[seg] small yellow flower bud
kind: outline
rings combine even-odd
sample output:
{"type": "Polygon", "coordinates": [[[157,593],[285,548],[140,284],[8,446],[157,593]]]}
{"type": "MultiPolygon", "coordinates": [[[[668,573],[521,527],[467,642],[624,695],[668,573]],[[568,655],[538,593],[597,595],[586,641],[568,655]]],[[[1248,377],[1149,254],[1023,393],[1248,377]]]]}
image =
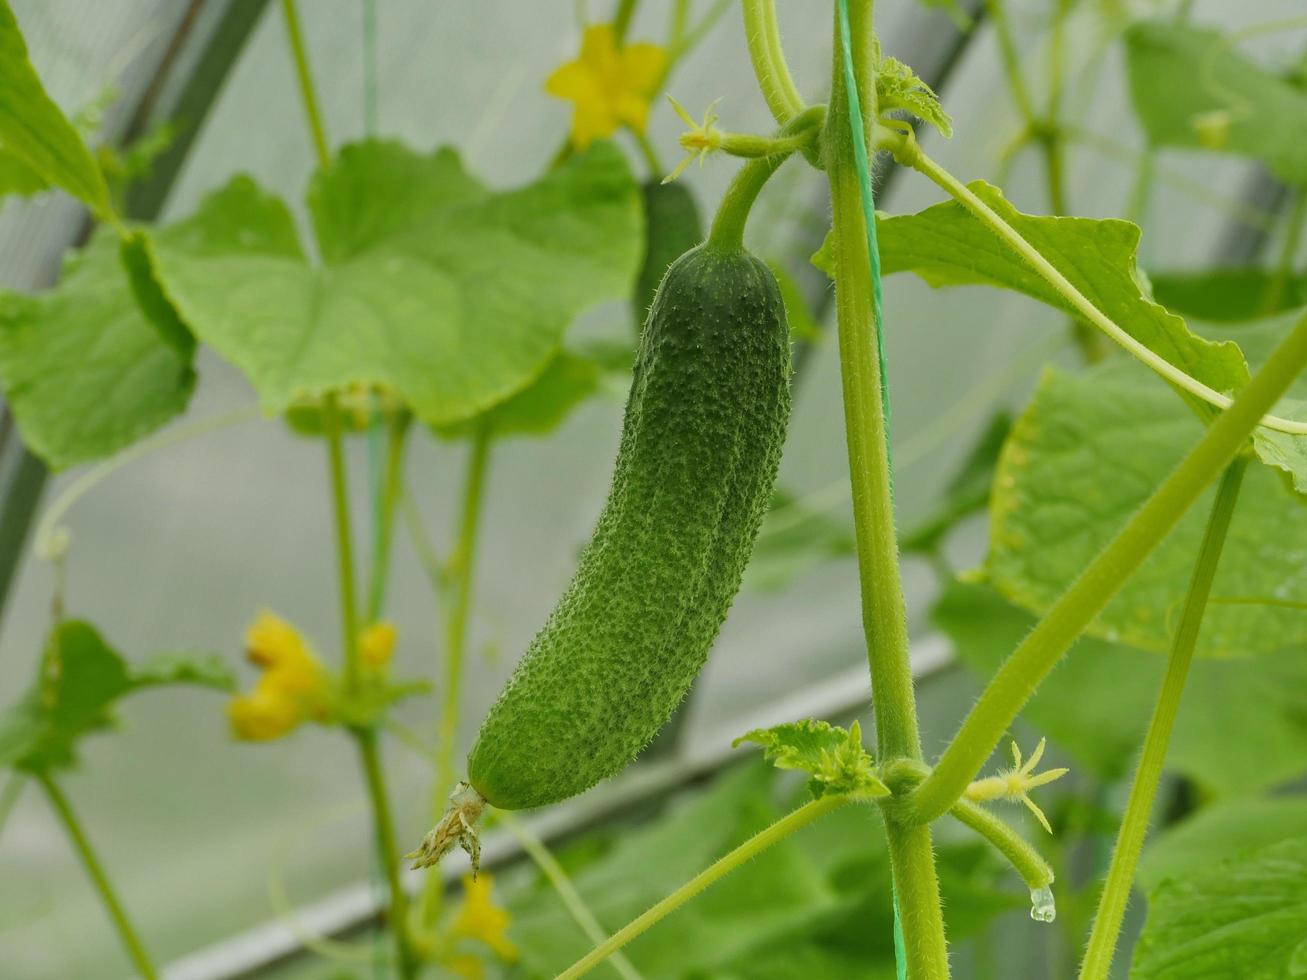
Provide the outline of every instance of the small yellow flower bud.
{"type": "Polygon", "coordinates": [[[359,652],[363,665],[373,669],[380,669],[387,666],[392,658],[397,638],[397,631],[392,623],[385,621],[377,621],[366,628],[359,634],[359,652]]]}

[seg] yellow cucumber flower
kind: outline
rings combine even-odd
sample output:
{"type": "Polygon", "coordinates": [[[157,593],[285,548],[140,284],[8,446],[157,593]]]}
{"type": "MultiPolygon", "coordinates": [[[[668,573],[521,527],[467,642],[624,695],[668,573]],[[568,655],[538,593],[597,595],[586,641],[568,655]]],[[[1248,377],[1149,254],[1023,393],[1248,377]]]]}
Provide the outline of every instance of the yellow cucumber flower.
{"type": "Polygon", "coordinates": [[[463,900],[449,930],[452,937],[472,939],[485,945],[503,962],[510,963],[516,960],[518,954],[515,946],[507,937],[506,932],[510,919],[509,912],[494,903],[492,896],[492,880],[489,874],[481,874],[475,877],[466,874],[462,879],[464,888],[463,900]]]}
{"type": "Polygon", "coordinates": [[[295,700],[271,689],[260,683],[248,694],[233,696],[228,702],[226,710],[233,735],[240,740],[260,741],[277,739],[287,734],[297,726],[301,720],[300,708],[295,700]]]}
{"type": "Polygon", "coordinates": [[[575,148],[583,149],[596,139],[610,136],[623,124],[640,133],[644,132],[650,104],[667,62],[666,52],[659,46],[649,43],[635,43],[619,47],[612,24],[596,24],[585,28],[579,58],[559,67],[545,80],[546,93],[575,104],[570,137],[575,148]]]}
{"type": "Polygon", "coordinates": [[[1051,825],[1043,812],[1028,795],[1030,791],[1059,779],[1070,770],[1063,768],[1057,768],[1037,774],[1033,771],[1041,759],[1046,746],[1046,739],[1041,739],[1030,758],[1023,763],[1022,754],[1015,741],[1011,743],[1013,767],[1002,771],[996,775],[978,780],[970,784],[964,794],[966,798],[974,802],[984,802],[1001,799],[1022,802],[1038,820],[1047,832],[1052,833],[1051,825]]]}
{"type": "Polygon", "coordinates": [[[247,740],[269,740],[281,737],[319,710],[326,685],[324,671],[302,636],[291,624],[270,612],[263,611],[246,632],[247,658],[263,671],[250,693],[233,697],[226,708],[234,737],[247,740]]]}
{"type": "Polygon", "coordinates": [[[397,638],[396,628],[389,621],[378,621],[363,629],[358,637],[360,659],[366,667],[377,670],[387,667],[392,658],[397,638]]]}

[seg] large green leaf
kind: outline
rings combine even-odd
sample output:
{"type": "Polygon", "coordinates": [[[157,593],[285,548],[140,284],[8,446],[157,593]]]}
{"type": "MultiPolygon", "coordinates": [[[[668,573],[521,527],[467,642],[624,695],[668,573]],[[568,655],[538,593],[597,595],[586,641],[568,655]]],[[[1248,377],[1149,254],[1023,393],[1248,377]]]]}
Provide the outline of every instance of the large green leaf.
{"type": "Polygon", "coordinates": [[[165,289],[195,334],[246,372],[268,412],[281,413],[294,401],[359,383],[393,388],[428,424],[447,425],[469,417],[521,390],[546,368],[573,316],[591,305],[627,292],[639,258],[640,208],[635,184],[620,153],[601,143],[534,183],[515,191],[487,193],[462,171],[450,150],[423,157],[388,142],[349,147],[314,182],[310,201],[325,266],[310,266],[293,238],[291,218],[283,203],[260,192],[248,179],[238,179],[204,201],[195,219],[198,224],[223,223],[237,228],[240,248],[197,250],[161,237],[155,244],[156,266],[165,289]]]}
{"type": "Polygon", "coordinates": [[[1219,268],[1194,272],[1149,274],[1155,298],[1169,309],[1188,317],[1215,322],[1242,322],[1256,319],[1307,305],[1307,276],[1295,275],[1280,277],[1274,270],[1257,266],[1219,268]]]}
{"type": "Polygon", "coordinates": [[[1125,34],[1129,83],[1134,107],[1149,139],[1155,145],[1224,152],[1260,160],[1280,178],[1296,185],[1307,181],[1307,91],[1239,54],[1235,38],[1173,20],[1135,23],[1125,34]]]}
{"type": "Polygon", "coordinates": [[[1191,980],[1196,977],[1247,980],[1276,980],[1303,975],[1307,965],[1307,838],[1298,837],[1239,855],[1215,846],[1184,874],[1167,879],[1148,893],[1148,916],[1136,947],[1130,976],[1136,980],[1191,980]]]}
{"type": "MultiPolygon", "coordinates": [[[[991,508],[991,545],[985,568],[990,580],[1013,602],[1033,612],[1045,612],[1119,530],[1201,434],[1201,424],[1139,365],[1118,358],[1075,376],[1051,369],[1042,379],[1034,399],[1016,423],[1000,461],[991,508]]],[[[1203,656],[1243,656],[1307,643],[1307,619],[1300,604],[1307,603],[1307,517],[1302,501],[1274,471],[1255,466],[1248,472],[1214,583],[1197,650],[1203,656]]],[[[1197,554],[1210,503],[1210,489],[1138,570],[1090,627],[1091,634],[1161,652],[1167,649],[1197,554]]]]}
{"type": "Polygon", "coordinates": [[[183,411],[195,384],[190,353],[165,337],[139,306],[120,258],[118,238],[110,231],[102,228],[83,251],[67,256],[58,286],[36,296],[0,292],[0,380],[26,444],[54,469],[105,456],[124,448],[183,411]]]}
{"type": "Polygon", "coordinates": [[[1258,850],[1286,839],[1307,838],[1307,797],[1299,796],[1243,798],[1204,808],[1178,825],[1167,829],[1150,844],[1139,866],[1137,880],[1141,888],[1152,892],[1167,878],[1182,878],[1208,863],[1214,854],[1236,855],[1258,850]]]}
{"type": "MultiPolygon", "coordinates": [[[[1012,206],[997,188],[978,180],[968,186],[1041,253],[1100,310],[1145,346],[1214,390],[1224,392],[1240,388],[1248,379],[1248,369],[1236,343],[1207,341],[1190,332],[1182,319],[1150,299],[1141,284],[1136,262],[1141,230],[1130,221],[1025,215],[1012,206]]],[[[1076,317],[1077,312],[1004,242],[955,201],[935,205],[915,214],[879,218],[878,231],[883,273],[913,271],[932,286],[985,285],[1018,291],[1076,317]]],[[[1185,395],[1204,416],[1211,408],[1185,395]]]]}
{"type": "Polygon", "coordinates": [[[49,189],[49,183],[38,174],[18,155],[0,145],[0,198],[9,195],[30,196],[49,189]]]}
{"type": "Polygon", "coordinates": [[[111,211],[106,185],[96,163],[78,133],[47,94],[30,62],[23,37],[7,0],[0,0],[0,152],[9,162],[0,164],[0,174],[5,174],[10,184],[26,194],[41,188],[32,186],[37,179],[59,187],[79,198],[103,217],[111,211]]]}
{"type": "Polygon", "coordinates": [[[33,773],[73,764],[77,741],[86,735],[105,728],[112,723],[111,710],[117,700],[136,690],[164,685],[187,684],[230,691],[234,677],[216,655],[174,653],[157,655],[134,667],[111,647],[91,624],[80,620],[63,621],[51,632],[40,666],[40,675],[28,694],[0,715],[0,766],[13,766],[33,773]]]}
{"type": "MultiPolygon", "coordinates": [[[[1300,693],[1307,685],[1307,657],[1300,648],[1263,655],[1250,660],[1199,660],[1191,668],[1167,756],[1168,769],[1192,779],[1210,796],[1239,797],[1292,780],[1307,771],[1307,718],[1300,693]]],[[[1121,779],[1131,772],[1161,683],[1164,659],[1089,636],[1080,640],[1041,685],[1023,711],[1022,718],[1072,756],[1076,763],[1107,782],[1121,779]]],[[[1034,617],[1006,602],[990,588],[952,583],[931,613],[935,622],[952,640],[956,656],[983,684],[1034,626],[1034,617]]]]}
{"type": "Polygon", "coordinates": [[[515,395],[470,419],[436,429],[438,434],[446,438],[467,438],[483,426],[491,438],[499,439],[521,436],[543,436],[549,434],[566,420],[577,407],[600,390],[602,367],[589,357],[563,350],[559,352],[536,379],[515,395]]]}

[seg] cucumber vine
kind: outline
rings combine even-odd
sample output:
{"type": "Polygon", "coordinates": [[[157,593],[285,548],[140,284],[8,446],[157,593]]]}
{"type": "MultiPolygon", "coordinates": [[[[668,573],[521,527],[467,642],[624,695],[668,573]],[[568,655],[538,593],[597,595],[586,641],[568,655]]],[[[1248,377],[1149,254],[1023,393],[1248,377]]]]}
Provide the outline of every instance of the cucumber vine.
{"type": "MultiPolygon", "coordinates": [[[[510,191],[487,189],[448,147],[424,155],[379,137],[378,4],[362,0],[364,141],[332,145],[296,0],[278,5],[315,169],[306,198],[313,241],[306,249],[287,205],[244,176],[211,193],[190,218],[156,226],[133,221],[122,190],[170,138],[168,127],[128,149],[99,146],[46,95],[7,0],[0,1],[0,194],[69,193],[100,225],[46,296],[0,293],[0,381],[25,443],[53,468],[96,461],[48,506],[34,533],[34,553],[55,569],[49,624],[32,685],[0,718],[0,827],[28,783],[43,791],[136,973],[161,975],[63,786],[84,739],[108,729],[129,694],[179,683],[224,692],[233,737],[270,743],[311,722],[343,733],[356,751],[388,948],[311,937],[315,951],[412,980],[431,968],[471,977],[520,955],[482,857],[481,826],[503,826],[536,865],[592,948],[556,976],[572,980],[605,964],[626,980],[639,980],[639,958],[625,947],[725,878],[814,824],[856,819],[860,843],[885,842],[877,898],[901,979],[946,980],[951,974],[946,841],[959,834],[1029,890],[1031,919],[1064,927],[1082,980],[1110,977],[1132,888],[1146,877],[1182,957],[1230,884],[1219,868],[1177,899],[1143,853],[1187,689],[1203,679],[1202,652],[1255,652],[1307,643],[1307,629],[1283,625],[1307,604],[1287,583],[1220,588],[1235,563],[1300,563],[1292,506],[1307,489],[1307,426],[1295,381],[1307,365],[1307,276],[1298,266],[1307,220],[1307,162],[1286,133],[1307,127],[1307,72],[1264,68],[1238,50],[1245,39],[1307,27],[1300,16],[1220,35],[1193,22],[1191,5],[1117,29],[1147,143],[1138,153],[1075,123],[1071,83],[1100,69],[1104,46],[1076,44],[1086,5],[1050,0],[1042,69],[1034,81],[1004,0],[982,4],[1018,122],[998,161],[1005,177],[1023,150],[1038,151],[1048,215],[1026,214],[985,181],[963,182],[926,151],[917,135],[950,138],[956,124],[931,86],[880,44],[873,0],[831,0],[828,100],[810,105],[787,62],[775,0],[739,0],[739,24],[771,133],[727,129],[720,100],[692,115],[669,89],[674,73],[735,3],[669,0],[665,43],[644,40],[641,0],[615,0],[609,23],[579,23],[579,51],[545,79],[544,92],[571,105],[568,130],[537,180],[510,191]],[[562,803],[620,772],[663,731],[703,667],[757,547],[823,534],[831,553],[856,559],[873,734],[803,718],[742,734],[776,768],[804,774],[806,799],[725,851],[615,932],[533,828],[512,812],[562,803]],[[69,512],[93,487],[140,457],[257,417],[260,410],[323,446],[339,627],[337,667],[287,621],[264,611],[247,633],[246,654],[260,675],[245,694],[219,658],[192,654],[129,658],[68,609],[69,512]],[[995,416],[928,521],[898,533],[883,278],[906,270],[935,286],[983,285],[1020,291],[1071,318],[1062,339],[1013,359],[1001,388],[1072,341],[1102,390],[1153,393],[1160,378],[1181,401],[1149,420],[1135,404],[1077,399],[1052,371],[1023,417],[995,416]],[[483,722],[464,764],[460,734],[493,461],[501,440],[546,435],[590,396],[630,385],[611,490],[575,576],[483,722]],[[1123,616],[1167,656],[1092,922],[1084,893],[1055,909],[1053,886],[1066,887],[1068,839],[1100,815],[1063,813],[1056,793],[1034,797],[1072,767],[1042,768],[1047,740],[988,775],[986,765],[1083,635],[1114,645],[1123,616]],[[815,320],[784,264],[748,252],[746,230],[785,167],[822,175],[829,188],[830,230],[812,262],[832,279],[848,480],[800,498],[775,485],[791,412],[792,343],[819,343],[815,320]],[[1039,617],[1012,640],[942,751],[922,739],[904,580],[905,552],[952,578],[940,547],[946,532],[989,504],[992,556],[978,573],[1009,613],[1039,617]],[[1072,217],[1067,152],[1077,143],[1132,157],[1138,168],[1125,213],[1142,220],[1163,181],[1283,235],[1270,264],[1199,276],[1142,273],[1136,224],[1072,217]],[[1038,506],[1039,440],[1066,436],[1036,409],[1051,391],[1067,414],[1114,411],[1137,431],[1164,425],[1175,467],[1082,503],[1092,527],[1022,518],[1038,506]],[[438,704],[427,732],[399,721],[392,708],[429,685],[397,675],[398,630],[386,617],[401,524],[426,572],[440,619],[438,704]],[[1166,147],[1248,156],[1291,187],[1284,222],[1184,181],[1157,160],[1166,147]],[[466,465],[448,554],[433,548],[406,465],[418,433],[461,447],[466,465]],[[200,344],[244,371],[260,405],[154,432],[187,408],[200,344]],[[395,743],[429,763],[433,830],[405,857],[385,757],[395,743]],[[877,164],[890,161],[945,199],[911,216],[877,212],[877,164]],[[590,306],[615,299],[635,314],[619,351],[564,338],[568,325],[590,306]],[[705,232],[684,176],[714,156],[740,160],[705,232]],[[348,460],[353,436],[367,439],[368,546],[359,547],[348,460]],[[1085,562],[999,563],[1054,536],[1092,540],[1085,562]],[[686,126],[670,172],[647,123],[665,97],[686,126]],[[471,860],[459,906],[450,905],[438,862],[456,848],[471,860]],[[1258,324],[1204,339],[1182,317],[1212,312],[1258,324]],[[1131,579],[1166,555],[1173,582],[1136,592],[1131,579]],[[1047,832],[1030,841],[997,804],[1018,804],[1047,832]],[[821,522],[838,497],[852,505],[852,535],[821,522]],[[1242,541],[1239,519],[1251,499],[1273,514],[1242,541]],[[402,863],[431,869],[414,894],[402,863]],[[1176,541],[1201,526],[1192,555],[1176,541]],[[1215,484],[1209,510],[1187,518],[1215,484]]],[[[899,452],[905,468],[994,395],[994,381],[968,394],[899,452]]],[[[1267,839],[1248,866],[1307,870],[1302,841],[1267,839]]],[[[1137,961],[1168,963],[1165,932],[1139,941],[1137,961]]],[[[964,30],[980,30],[950,0],[929,0],[964,30]]],[[[1075,459],[1102,452],[1086,422],[1075,459]]]]}

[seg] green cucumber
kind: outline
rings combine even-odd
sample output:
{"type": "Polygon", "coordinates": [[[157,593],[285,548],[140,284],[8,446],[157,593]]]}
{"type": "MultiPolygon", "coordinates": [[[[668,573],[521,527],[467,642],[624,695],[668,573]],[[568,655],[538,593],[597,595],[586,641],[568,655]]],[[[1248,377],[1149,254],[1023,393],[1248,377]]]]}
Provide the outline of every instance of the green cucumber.
{"type": "Polygon", "coordinates": [[[631,298],[633,318],[637,331],[645,323],[658,287],[670,265],[678,258],[703,240],[704,236],[698,207],[691,191],[681,184],[651,181],[642,186],[646,221],[645,232],[645,252],[631,298]]]}
{"type": "Polygon", "coordinates": [[[575,577],[484,721],[468,764],[469,782],[485,801],[505,810],[541,806],[574,796],[624,768],[664,725],[700,671],[737,591],[776,478],[790,407],[790,342],[783,303],[772,271],[741,247],[708,242],[675,260],[658,288],[640,344],[611,491],[575,577]]]}

